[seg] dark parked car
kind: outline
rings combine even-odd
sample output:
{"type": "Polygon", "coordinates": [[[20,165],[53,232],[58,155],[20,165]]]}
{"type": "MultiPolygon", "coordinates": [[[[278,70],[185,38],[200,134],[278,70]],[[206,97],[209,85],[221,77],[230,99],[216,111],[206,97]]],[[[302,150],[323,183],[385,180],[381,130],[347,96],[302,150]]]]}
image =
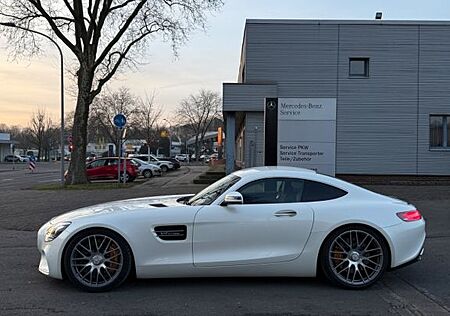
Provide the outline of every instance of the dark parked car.
{"type": "MultiPolygon", "coordinates": [[[[110,157],[106,158],[100,158],[86,164],[87,174],[88,180],[99,180],[118,179],[118,168],[117,163],[119,159],[116,157],[110,157]]],[[[133,182],[138,175],[138,171],[136,166],[131,162],[131,159],[126,159],[126,173],[124,178],[123,170],[123,166],[124,162],[123,158],[120,160],[121,164],[121,171],[120,176],[121,182],[133,182]]]]}
{"type": "Polygon", "coordinates": [[[13,155],[7,155],[6,157],[5,155],[4,161],[7,162],[18,162],[19,160],[19,158],[13,155]]]}

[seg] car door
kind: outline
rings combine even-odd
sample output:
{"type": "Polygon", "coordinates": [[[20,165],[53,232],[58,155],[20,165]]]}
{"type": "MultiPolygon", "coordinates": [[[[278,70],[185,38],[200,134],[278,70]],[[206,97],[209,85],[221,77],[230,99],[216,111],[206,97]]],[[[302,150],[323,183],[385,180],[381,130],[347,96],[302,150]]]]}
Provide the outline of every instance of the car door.
{"type": "Polygon", "coordinates": [[[103,170],[105,163],[106,159],[98,159],[100,160],[95,160],[87,165],[86,169],[87,171],[87,176],[89,180],[101,179],[104,175],[104,170],[103,170]]]}
{"type": "Polygon", "coordinates": [[[193,250],[195,266],[204,267],[227,265],[266,264],[293,260],[301,254],[308,239],[313,225],[313,210],[304,203],[300,203],[304,180],[287,178],[269,178],[255,181],[245,185],[237,190],[243,195],[244,204],[223,206],[219,205],[207,205],[200,209],[195,218],[194,225],[193,250]]]}
{"type": "MultiPolygon", "coordinates": [[[[114,158],[110,158],[106,160],[106,161],[104,169],[103,168],[105,177],[109,178],[110,179],[117,179],[118,175],[118,169],[117,165],[118,159],[114,158]]],[[[121,169],[123,168],[123,164],[122,163],[121,169]]]]}

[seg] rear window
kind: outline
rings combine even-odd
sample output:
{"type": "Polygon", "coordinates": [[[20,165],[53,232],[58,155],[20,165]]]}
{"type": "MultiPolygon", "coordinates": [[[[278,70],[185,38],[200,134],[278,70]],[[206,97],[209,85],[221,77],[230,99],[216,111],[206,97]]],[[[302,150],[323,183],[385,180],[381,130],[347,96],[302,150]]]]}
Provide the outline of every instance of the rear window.
{"type": "Polygon", "coordinates": [[[304,180],[304,185],[302,197],[302,202],[310,202],[330,200],[338,198],[343,196],[347,194],[347,192],[335,187],[325,184],[318,182],[308,180],[304,180]]]}

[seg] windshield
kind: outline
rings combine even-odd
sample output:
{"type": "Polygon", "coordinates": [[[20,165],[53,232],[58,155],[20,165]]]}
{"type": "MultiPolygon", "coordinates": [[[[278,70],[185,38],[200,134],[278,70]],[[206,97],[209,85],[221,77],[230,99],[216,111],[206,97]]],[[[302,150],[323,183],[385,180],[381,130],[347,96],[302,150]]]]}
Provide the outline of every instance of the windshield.
{"type": "Polygon", "coordinates": [[[140,165],[147,165],[148,163],[140,159],[136,158],[132,158],[132,162],[133,161],[140,165]]]}
{"type": "Polygon", "coordinates": [[[209,186],[197,194],[189,200],[186,204],[191,205],[210,205],[213,201],[227,190],[241,179],[240,177],[230,174],[209,186]]]}

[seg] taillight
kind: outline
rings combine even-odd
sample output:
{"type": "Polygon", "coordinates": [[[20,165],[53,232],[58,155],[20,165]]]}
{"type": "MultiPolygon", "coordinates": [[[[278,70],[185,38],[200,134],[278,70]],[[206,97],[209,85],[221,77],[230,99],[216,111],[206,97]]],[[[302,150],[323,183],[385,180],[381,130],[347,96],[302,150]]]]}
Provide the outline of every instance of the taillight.
{"type": "Polygon", "coordinates": [[[422,216],[419,210],[412,210],[410,211],[400,212],[396,214],[400,219],[406,222],[416,221],[422,219],[422,216]]]}

